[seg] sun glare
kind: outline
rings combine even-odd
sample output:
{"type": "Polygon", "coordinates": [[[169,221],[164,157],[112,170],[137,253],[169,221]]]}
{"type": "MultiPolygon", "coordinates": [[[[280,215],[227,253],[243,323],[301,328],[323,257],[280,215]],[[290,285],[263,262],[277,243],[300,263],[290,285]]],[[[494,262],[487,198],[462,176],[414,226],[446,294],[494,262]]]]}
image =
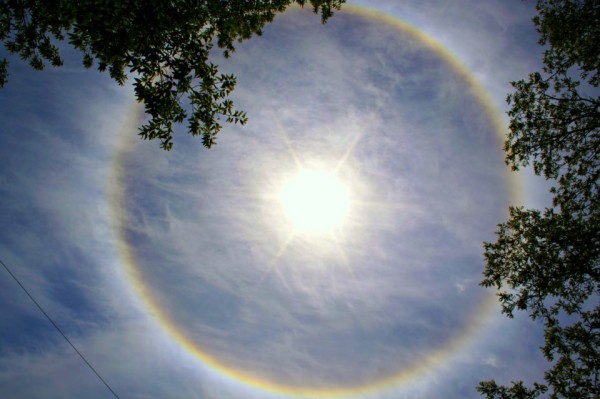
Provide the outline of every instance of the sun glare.
{"type": "Polygon", "coordinates": [[[321,233],[331,231],[341,225],[349,209],[350,201],[348,189],[334,174],[317,170],[303,170],[285,183],[279,197],[287,216],[294,225],[296,231],[310,233],[321,233]]]}

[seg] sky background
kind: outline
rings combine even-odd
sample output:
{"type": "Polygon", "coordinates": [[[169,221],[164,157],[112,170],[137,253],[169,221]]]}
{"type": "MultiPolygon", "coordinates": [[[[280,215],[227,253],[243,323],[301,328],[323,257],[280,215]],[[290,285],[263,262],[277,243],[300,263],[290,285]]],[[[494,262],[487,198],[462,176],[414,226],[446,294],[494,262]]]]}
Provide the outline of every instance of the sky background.
{"type": "MultiPolygon", "coordinates": [[[[238,76],[234,103],[251,118],[245,127],[226,126],[211,151],[179,129],[171,153],[136,138],[137,127],[145,119],[128,83],[121,88],[105,75],[81,67],[79,55],[64,48],[65,66],[38,73],[11,57],[10,82],[0,92],[0,257],[121,398],[283,398],[304,396],[386,398],[478,398],[475,387],[482,379],[540,381],[546,365],[538,349],[543,341],[542,328],[522,314],[510,320],[501,315],[493,291],[478,287],[483,269],[482,242],[493,240],[495,225],[506,219],[508,204],[541,207],[548,203],[547,185],[527,172],[509,175],[501,151],[509,82],[540,68],[541,51],[532,22],[533,1],[363,1],[322,25],[318,16],[296,10],[281,15],[258,36],[240,45],[229,61],[214,55],[223,70],[238,76]],[[298,168],[335,170],[351,192],[351,207],[343,226],[328,235],[294,234],[276,194],[298,168]]],[[[0,276],[0,393],[3,398],[113,397],[4,270],[0,276]]]]}

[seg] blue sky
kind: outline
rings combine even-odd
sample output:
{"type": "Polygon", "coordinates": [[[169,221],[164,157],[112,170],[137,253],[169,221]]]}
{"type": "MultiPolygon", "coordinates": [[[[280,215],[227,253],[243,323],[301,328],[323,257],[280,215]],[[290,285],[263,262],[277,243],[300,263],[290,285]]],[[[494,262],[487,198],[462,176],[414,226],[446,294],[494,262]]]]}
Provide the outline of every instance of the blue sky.
{"type": "MultiPolygon", "coordinates": [[[[136,129],[144,117],[128,83],[120,88],[105,75],[80,67],[79,55],[64,49],[65,66],[38,73],[11,57],[10,82],[0,92],[0,256],[121,398],[272,398],[303,397],[302,391],[339,389],[342,397],[397,398],[478,398],[475,387],[482,379],[539,381],[546,366],[538,349],[543,340],[541,328],[522,314],[510,320],[501,315],[492,292],[477,286],[483,269],[482,240],[492,240],[495,225],[505,220],[508,203],[540,207],[547,203],[546,185],[526,171],[510,178],[504,163],[496,119],[506,128],[505,101],[510,83],[539,68],[540,52],[532,22],[534,2],[465,0],[405,2],[367,0],[349,2],[388,15],[386,20],[361,12],[339,13],[323,27],[316,16],[295,10],[280,16],[259,36],[240,45],[230,60],[220,61],[222,69],[238,76],[235,105],[249,113],[248,126],[225,126],[214,149],[208,150],[180,129],[171,153],[136,138],[136,129]],[[350,208],[343,224],[328,234],[297,233],[278,200],[277,192],[300,168],[335,171],[350,193],[350,208]],[[451,61],[422,40],[428,36],[451,55],[451,61]],[[413,30],[400,30],[392,19],[411,25],[413,30]]],[[[112,397],[109,392],[40,313],[5,271],[0,279],[0,392],[3,398],[112,397]]]]}

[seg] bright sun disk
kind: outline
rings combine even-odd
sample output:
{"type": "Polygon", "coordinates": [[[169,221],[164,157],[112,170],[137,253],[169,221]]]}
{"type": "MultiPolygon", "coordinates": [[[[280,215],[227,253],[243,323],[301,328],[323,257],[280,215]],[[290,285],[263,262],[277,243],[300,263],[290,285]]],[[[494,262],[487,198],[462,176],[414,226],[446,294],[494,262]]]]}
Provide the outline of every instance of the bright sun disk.
{"type": "Polygon", "coordinates": [[[320,233],[330,231],[341,225],[348,211],[350,203],[350,196],[347,188],[334,174],[317,170],[303,170],[285,183],[279,197],[285,212],[297,231],[311,233],[320,233]]]}

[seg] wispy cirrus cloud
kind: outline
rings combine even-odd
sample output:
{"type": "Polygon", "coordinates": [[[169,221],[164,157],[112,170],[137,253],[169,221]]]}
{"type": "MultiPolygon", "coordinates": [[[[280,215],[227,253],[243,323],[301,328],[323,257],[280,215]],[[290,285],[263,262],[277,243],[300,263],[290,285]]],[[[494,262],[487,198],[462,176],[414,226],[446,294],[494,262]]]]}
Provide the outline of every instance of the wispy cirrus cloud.
{"type": "MultiPolygon", "coordinates": [[[[482,267],[481,240],[491,238],[494,224],[502,219],[508,198],[498,142],[488,116],[445,62],[393,28],[341,13],[322,27],[317,16],[292,12],[266,27],[264,35],[240,45],[236,57],[223,68],[238,75],[235,103],[252,117],[245,128],[226,127],[216,148],[203,152],[198,141],[179,131],[173,152],[165,153],[154,143],[136,142],[121,165],[124,195],[125,235],[115,234],[109,199],[113,158],[131,102],[131,92],[110,89],[110,81],[81,82],[82,76],[54,75],[48,86],[31,88],[26,73],[10,95],[20,113],[1,116],[7,132],[27,131],[27,138],[4,134],[2,193],[3,221],[0,250],[51,313],[115,388],[134,397],[279,397],[239,384],[191,357],[148,312],[147,303],[140,299],[118,246],[128,244],[150,299],[168,321],[194,345],[224,366],[269,381],[301,387],[346,386],[372,382],[411,367],[432,354],[431,369],[405,384],[372,397],[426,397],[444,391],[451,397],[477,397],[472,386],[488,375],[507,379],[531,367],[531,379],[539,375],[539,358],[522,355],[535,353],[539,337],[523,338],[532,328],[524,319],[512,324],[491,320],[478,336],[448,356],[443,345],[460,338],[488,294],[476,285],[482,267]],[[338,175],[351,186],[354,204],[346,225],[333,236],[314,238],[294,234],[274,196],[284,179],[296,171],[298,166],[338,168],[338,175]]],[[[527,68],[523,45],[508,56],[504,50],[516,46],[526,18],[518,19],[500,2],[484,7],[463,0],[451,9],[433,1],[411,6],[371,3],[421,26],[462,59],[479,77],[498,104],[506,78],[527,68]],[[467,23],[452,23],[461,15],[467,23]]],[[[0,353],[0,385],[15,397],[92,396],[107,394],[62,342],[13,290],[3,290],[4,326],[19,326],[2,336],[7,348],[0,353]]]]}

